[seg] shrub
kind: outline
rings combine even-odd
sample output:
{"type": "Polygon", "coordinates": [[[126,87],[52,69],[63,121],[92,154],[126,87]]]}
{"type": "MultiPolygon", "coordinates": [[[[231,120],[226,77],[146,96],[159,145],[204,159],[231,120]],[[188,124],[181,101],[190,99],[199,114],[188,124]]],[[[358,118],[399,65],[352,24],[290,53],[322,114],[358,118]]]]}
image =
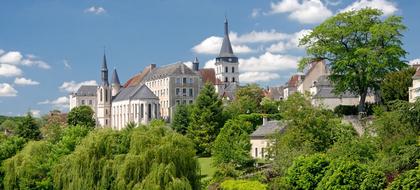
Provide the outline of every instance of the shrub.
{"type": "Polygon", "coordinates": [[[267,189],[267,185],[261,183],[257,181],[238,180],[225,180],[221,185],[221,189],[224,190],[263,190],[267,189]]]}

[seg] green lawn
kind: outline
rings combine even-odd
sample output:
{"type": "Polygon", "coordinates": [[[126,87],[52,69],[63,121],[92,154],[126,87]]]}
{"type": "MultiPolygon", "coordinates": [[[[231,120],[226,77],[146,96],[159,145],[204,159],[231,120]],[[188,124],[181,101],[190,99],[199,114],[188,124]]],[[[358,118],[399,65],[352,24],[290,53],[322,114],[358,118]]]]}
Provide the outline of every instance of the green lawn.
{"type": "Polygon", "coordinates": [[[210,179],[212,177],[216,170],[216,168],[212,166],[212,158],[210,157],[201,157],[203,158],[198,158],[199,163],[201,168],[201,175],[204,177],[201,179],[210,179]]]}

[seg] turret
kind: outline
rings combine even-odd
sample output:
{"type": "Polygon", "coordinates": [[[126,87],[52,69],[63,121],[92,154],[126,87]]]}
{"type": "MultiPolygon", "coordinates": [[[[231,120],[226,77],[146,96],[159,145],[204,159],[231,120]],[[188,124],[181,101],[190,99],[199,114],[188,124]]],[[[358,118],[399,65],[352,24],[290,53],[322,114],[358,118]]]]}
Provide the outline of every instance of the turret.
{"type": "Polygon", "coordinates": [[[194,71],[198,71],[199,69],[199,62],[197,57],[196,57],[192,64],[193,64],[193,69],[194,71]]]}
{"type": "Polygon", "coordinates": [[[116,96],[120,90],[121,86],[119,78],[117,72],[118,71],[114,68],[112,76],[112,84],[111,82],[112,88],[112,96],[116,96]]]}
{"type": "Polygon", "coordinates": [[[105,52],[103,56],[103,61],[101,69],[101,75],[102,85],[106,85],[107,86],[109,85],[108,80],[108,71],[106,57],[105,52]]]}

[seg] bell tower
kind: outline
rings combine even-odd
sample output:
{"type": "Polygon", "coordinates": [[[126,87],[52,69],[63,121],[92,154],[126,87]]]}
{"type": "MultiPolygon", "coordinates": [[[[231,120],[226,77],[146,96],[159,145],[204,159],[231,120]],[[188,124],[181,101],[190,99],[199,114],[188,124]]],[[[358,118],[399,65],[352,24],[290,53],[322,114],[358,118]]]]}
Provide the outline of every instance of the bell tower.
{"type": "Polygon", "coordinates": [[[105,53],[104,53],[102,66],[101,69],[101,83],[98,87],[97,92],[97,114],[96,112],[97,120],[97,126],[103,127],[110,126],[111,124],[111,106],[112,90],[109,84],[108,79],[108,71],[106,57],[105,53]]]}

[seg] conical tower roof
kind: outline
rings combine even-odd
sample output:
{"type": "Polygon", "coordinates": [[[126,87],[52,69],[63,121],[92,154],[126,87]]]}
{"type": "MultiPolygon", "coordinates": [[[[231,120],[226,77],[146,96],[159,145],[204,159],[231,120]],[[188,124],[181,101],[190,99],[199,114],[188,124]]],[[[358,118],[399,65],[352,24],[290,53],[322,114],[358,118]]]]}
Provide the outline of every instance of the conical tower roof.
{"type": "Polygon", "coordinates": [[[219,55],[219,57],[235,57],[229,37],[229,35],[228,22],[226,18],[225,20],[224,27],[225,31],[224,32],[224,36],[222,44],[219,55]]]}
{"type": "Polygon", "coordinates": [[[114,68],[112,76],[112,85],[117,85],[121,86],[119,78],[117,72],[118,71],[114,68]]]}

